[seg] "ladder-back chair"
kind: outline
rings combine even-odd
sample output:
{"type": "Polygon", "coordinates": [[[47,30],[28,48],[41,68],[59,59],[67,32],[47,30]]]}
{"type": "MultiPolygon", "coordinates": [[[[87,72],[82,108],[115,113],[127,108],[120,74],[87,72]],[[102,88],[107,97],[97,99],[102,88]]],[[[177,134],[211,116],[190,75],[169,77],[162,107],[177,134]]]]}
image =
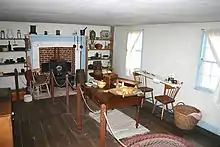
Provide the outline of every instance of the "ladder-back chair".
{"type": "MultiPolygon", "coordinates": [[[[156,100],[153,108],[152,113],[154,113],[158,101],[162,104],[162,108],[161,119],[162,120],[164,116],[165,105],[166,107],[167,112],[168,110],[168,104],[172,104],[171,105],[173,111],[174,106],[175,98],[181,87],[181,86],[177,87],[173,87],[169,85],[165,84],[164,89],[164,94],[162,95],[155,96],[155,100],[156,100]]],[[[161,106],[161,105],[157,105],[160,106],[161,106]]],[[[180,84],[182,85],[182,83],[180,84]]]]}
{"type": "MultiPolygon", "coordinates": [[[[148,87],[147,84],[147,77],[140,74],[136,72],[133,72],[133,76],[135,81],[139,82],[139,85],[138,83],[137,88],[141,90],[144,94],[145,97],[146,93],[151,93],[151,97],[147,98],[144,99],[150,99],[154,105],[154,103],[153,88],[148,87]]],[[[143,99],[142,106],[144,101],[143,99]]]]}
{"type": "Polygon", "coordinates": [[[48,84],[50,79],[49,76],[50,75],[42,74],[40,73],[41,69],[39,68],[37,69],[32,69],[32,73],[33,81],[32,81],[33,83],[32,84],[35,91],[36,88],[37,94],[37,99],[39,99],[40,90],[42,93],[42,87],[45,86],[46,86],[46,90],[50,98],[51,96],[48,84]]]}

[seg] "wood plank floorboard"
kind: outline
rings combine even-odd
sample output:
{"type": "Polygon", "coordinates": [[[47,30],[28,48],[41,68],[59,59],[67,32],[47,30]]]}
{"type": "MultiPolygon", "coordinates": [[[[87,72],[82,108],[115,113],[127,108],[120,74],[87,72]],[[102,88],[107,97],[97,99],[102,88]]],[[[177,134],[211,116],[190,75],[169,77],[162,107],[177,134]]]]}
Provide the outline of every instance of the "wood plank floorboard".
{"type": "MultiPolygon", "coordinates": [[[[76,100],[75,96],[70,96],[70,113],[66,112],[65,98],[55,98],[55,104],[54,106],[51,99],[37,100],[30,103],[25,103],[20,101],[13,103],[13,110],[15,113],[13,124],[14,143],[14,147],[99,147],[99,124],[88,115],[88,112],[83,112],[83,128],[82,132],[77,130],[76,119],[76,100]]],[[[155,114],[151,115],[152,108],[152,104],[145,102],[140,114],[140,123],[150,130],[150,133],[164,133],[173,134],[184,138],[188,140],[193,143],[197,147],[220,147],[220,137],[209,132],[199,127],[191,131],[185,131],[181,130],[175,126],[172,115],[166,111],[165,116],[165,120],[161,121],[159,116],[161,110],[157,108],[155,114]]],[[[107,132],[107,147],[118,147],[118,145],[112,136],[107,132]]],[[[119,110],[134,118],[135,114],[135,107],[131,107],[127,108],[119,109],[119,110]]]]}

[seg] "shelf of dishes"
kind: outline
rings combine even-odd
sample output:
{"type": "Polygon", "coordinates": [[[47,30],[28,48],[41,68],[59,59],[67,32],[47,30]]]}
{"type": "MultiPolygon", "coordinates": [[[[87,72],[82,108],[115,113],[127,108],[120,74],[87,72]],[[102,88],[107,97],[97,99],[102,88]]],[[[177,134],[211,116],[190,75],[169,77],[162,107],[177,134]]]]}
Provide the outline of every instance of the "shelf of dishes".
{"type": "Polygon", "coordinates": [[[0,65],[5,65],[18,64],[24,64],[25,62],[25,61],[24,57],[19,57],[21,58],[17,58],[15,62],[14,59],[6,59],[0,58],[0,65]]]}
{"type": "MultiPolygon", "coordinates": [[[[112,70],[112,67],[104,67],[103,65],[102,69],[105,70],[112,70]]],[[[88,70],[93,70],[93,65],[91,63],[88,67],[88,70]]]]}
{"type": "Polygon", "coordinates": [[[98,58],[94,59],[88,59],[88,61],[101,60],[110,60],[112,58],[105,59],[107,58],[98,58]]]}
{"type": "Polygon", "coordinates": [[[95,37],[95,39],[89,39],[87,40],[91,40],[94,41],[92,40],[103,41],[112,41],[114,39],[110,38],[107,38],[95,37]]]}
{"type": "Polygon", "coordinates": [[[22,52],[26,51],[26,48],[24,47],[18,47],[6,45],[0,45],[0,52],[7,52],[20,51],[24,51],[22,52]]]}
{"type": "Polygon", "coordinates": [[[111,58],[112,57],[108,54],[102,55],[102,53],[100,53],[96,52],[93,56],[88,57],[88,60],[110,60],[111,58]]]}
{"type": "Polygon", "coordinates": [[[109,50],[109,51],[113,49],[105,48],[107,49],[102,48],[104,49],[92,49],[88,48],[88,51],[104,51],[109,50]]]}

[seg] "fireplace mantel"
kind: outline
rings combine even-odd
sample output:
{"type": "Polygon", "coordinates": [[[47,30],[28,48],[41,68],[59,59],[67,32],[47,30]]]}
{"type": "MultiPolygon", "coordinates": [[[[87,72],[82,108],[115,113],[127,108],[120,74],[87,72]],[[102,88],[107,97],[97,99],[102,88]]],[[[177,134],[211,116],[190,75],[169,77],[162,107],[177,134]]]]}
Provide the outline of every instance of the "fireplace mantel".
{"type": "Polygon", "coordinates": [[[84,69],[85,69],[86,51],[86,44],[85,37],[83,36],[72,36],[68,37],[56,36],[51,36],[35,35],[31,35],[31,51],[30,55],[31,59],[31,68],[33,69],[40,68],[40,57],[39,52],[40,48],[53,47],[73,47],[73,46],[75,43],[78,47],[78,49],[76,46],[75,53],[75,69],[79,69],[80,67],[80,51],[82,51],[81,53],[81,68],[84,69]],[[83,46],[82,50],[79,47],[81,45],[81,41],[83,46]],[[78,41],[78,46],[77,44],[78,41]]]}

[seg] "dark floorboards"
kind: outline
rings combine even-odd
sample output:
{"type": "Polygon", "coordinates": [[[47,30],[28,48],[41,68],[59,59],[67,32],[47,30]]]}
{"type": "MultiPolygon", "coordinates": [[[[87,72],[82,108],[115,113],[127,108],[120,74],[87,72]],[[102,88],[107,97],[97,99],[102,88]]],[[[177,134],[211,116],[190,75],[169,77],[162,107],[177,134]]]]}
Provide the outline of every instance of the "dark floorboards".
{"type": "MultiPolygon", "coordinates": [[[[64,98],[56,98],[56,103],[57,104],[53,105],[51,99],[42,100],[34,101],[30,103],[18,102],[13,103],[13,109],[15,113],[13,124],[14,134],[14,141],[15,147],[99,147],[99,124],[98,124],[86,114],[83,115],[83,131],[79,132],[76,128],[76,102],[74,96],[70,98],[71,113],[66,113],[66,106],[65,108],[64,98]]],[[[216,147],[220,146],[220,137],[219,137],[200,128],[199,127],[192,131],[183,131],[175,127],[172,116],[166,112],[165,116],[165,120],[162,122],[157,114],[151,115],[152,105],[146,102],[141,110],[140,123],[145,126],[153,133],[167,133],[176,135],[185,138],[191,142],[197,147],[216,147]]],[[[133,118],[135,115],[135,110],[134,106],[129,108],[119,109],[133,118]]],[[[108,133],[107,140],[107,147],[117,147],[118,145],[112,137],[108,133]]],[[[157,113],[159,110],[157,108],[157,113]]]]}

